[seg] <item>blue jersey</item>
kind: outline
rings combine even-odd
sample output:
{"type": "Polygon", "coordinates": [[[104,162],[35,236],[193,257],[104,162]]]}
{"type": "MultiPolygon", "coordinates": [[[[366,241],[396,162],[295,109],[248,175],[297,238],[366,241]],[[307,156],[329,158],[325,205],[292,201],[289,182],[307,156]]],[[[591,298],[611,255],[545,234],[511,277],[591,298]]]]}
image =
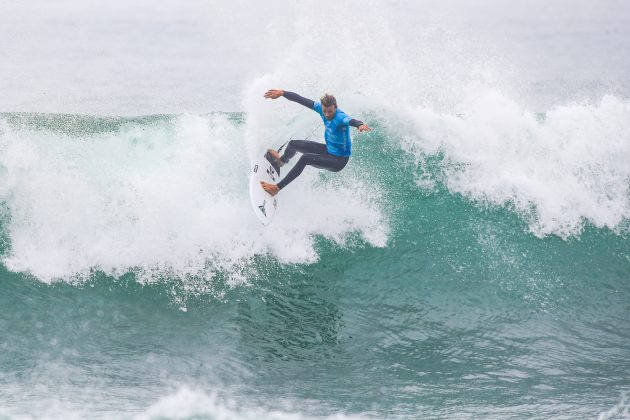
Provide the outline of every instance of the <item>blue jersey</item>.
{"type": "Polygon", "coordinates": [[[351,119],[351,117],[344,113],[341,109],[337,109],[336,113],[332,120],[327,120],[323,113],[321,102],[315,102],[313,108],[321,117],[325,126],[325,132],[324,136],[328,153],[337,156],[350,156],[352,148],[349,123],[351,119]]]}

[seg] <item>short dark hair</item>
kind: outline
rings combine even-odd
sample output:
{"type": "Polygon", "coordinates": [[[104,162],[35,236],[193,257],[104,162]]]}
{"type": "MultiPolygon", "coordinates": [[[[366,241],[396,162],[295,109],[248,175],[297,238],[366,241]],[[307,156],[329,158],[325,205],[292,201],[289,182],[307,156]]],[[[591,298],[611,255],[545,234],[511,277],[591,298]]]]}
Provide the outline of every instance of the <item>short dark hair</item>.
{"type": "Polygon", "coordinates": [[[327,93],[325,95],[321,97],[320,102],[321,100],[321,105],[324,106],[328,107],[334,105],[336,108],[337,106],[336,98],[332,95],[331,95],[327,93]]]}

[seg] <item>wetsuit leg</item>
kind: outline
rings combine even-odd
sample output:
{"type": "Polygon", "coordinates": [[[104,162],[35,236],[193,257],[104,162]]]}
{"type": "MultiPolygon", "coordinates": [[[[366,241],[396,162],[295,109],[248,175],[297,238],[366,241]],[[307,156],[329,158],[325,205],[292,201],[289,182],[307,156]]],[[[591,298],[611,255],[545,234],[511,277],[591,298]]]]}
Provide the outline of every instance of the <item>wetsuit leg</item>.
{"type": "Polygon", "coordinates": [[[324,152],[323,154],[315,153],[309,153],[303,154],[297,163],[289,172],[277,185],[281,189],[286,186],[302,173],[305,166],[310,165],[320,169],[326,169],[335,172],[337,172],[344,168],[350,157],[335,156],[324,152]]]}
{"type": "Polygon", "coordinates": [[[282,162],[287,163],[294,156],[296,152],[306,153],[323,154],[327,154],[326,145],[322,143],[312,141],[304,140],[291,140],[288,144],[282,157],[281,158],[282,162]]]}

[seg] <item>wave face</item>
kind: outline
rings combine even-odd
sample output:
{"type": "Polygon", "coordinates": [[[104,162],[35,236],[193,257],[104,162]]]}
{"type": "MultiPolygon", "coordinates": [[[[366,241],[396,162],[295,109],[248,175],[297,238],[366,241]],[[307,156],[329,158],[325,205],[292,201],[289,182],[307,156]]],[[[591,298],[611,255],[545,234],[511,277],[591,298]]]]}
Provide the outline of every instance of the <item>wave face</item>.
{"type": "Polygon", "coordinates": [[[460,418],[623,418],[628,412],[630,361],[630,110],[628,9],[614,2],[536,2],[506,8],[503,2],[488,0],[469,6],[453,2],[266,2],[235,14],[233,4],[117,3],[78,7],[68,0],[47,13],[32,13],[51,7],[31,0],[0,13],[0,27],[12,35],[0,39],[17,62],[0,68],[0,80],[9,81],[0,100],[0,408],[0,418],[460,418]],[[370,124],[372,133],[354,134],[353,158],[341,173],[308,169],[280,194],[280,210],[269,229],[259,225],[248,199],[248,172],[252,157],[291,138],[322,139],[318,115],[285,100],[263,100],[263,91],[277,86],[314,98],[333,91],[345,112],[370,124]],[[67,77],[82,68],[86,77],[67,77]]]}
{"type": "MultiPolygon", "coordinates": [[[[403,415],[467,416],[593,415],[610,411],[625,388],[616,368],[627,369],[627,303],[630,259],[626,213],[628,194],[623,188],[623,143],[617,153],[581,154],[584,137],[567,135],[572,155],[584,158],[573,162],[561,150],[540,152],[549,131],[563,124],[548,122],[569,111],[555,110],[528,125],[530,134],[517,133],[462,154],[452,144],[466,145],[468,130],[457,131],[460,124],[475,125],[474,117],[453,117],[453,135],[438,141],[427,130],[427,120],[440,127],[452,120],[443,115],[419,116],[409,128],[374,117],[375,131],[361,140],[348,167],[340,175],[308,170],[281,194],[281,208],[271,228],[261,227],[252,212],[247,193],[248,153],[261,145],[248,141],[248,114],[168,115],[136,118],[33,114],[2,114],[1,135],[3,300],[2,381],[18,399],[3,404],[8,417],[26,412],[34,416],[115,416],[138,410],[139,419],[182,412],[194,416],[306,418],[316,415],[362,417],[391,412],[403,415]],[[564,402],[592,397],[594,382],[608,387],[592,404],[564,402]],[[431,390],[443,387],[458,396],[447,404],[431,390]],[[120,394],[128,408],[113,406],[110,393],[120,394]],[[560,208],[573,200],[578,205],[570,212],[560,208]],[[415,136],[399,132],[413,129],[421,126],[415,136]],[[573,372],[584,370],[576,386],[573,372]],[[545,183],[545,174],[561,174],[545,183]],[[458,379],[444,383],[445,373],[458,379]],[[542,138],[521,139],[539,132],[542,138]],[[482,401],[493,409],[476,407],[482,401]],[[579,177],[573,168],[585,168],[579,177]]],[[[624,107],[622,102],[608,98],[598,106],[575,108],[601,116],[605,107],[624,107]]]]}

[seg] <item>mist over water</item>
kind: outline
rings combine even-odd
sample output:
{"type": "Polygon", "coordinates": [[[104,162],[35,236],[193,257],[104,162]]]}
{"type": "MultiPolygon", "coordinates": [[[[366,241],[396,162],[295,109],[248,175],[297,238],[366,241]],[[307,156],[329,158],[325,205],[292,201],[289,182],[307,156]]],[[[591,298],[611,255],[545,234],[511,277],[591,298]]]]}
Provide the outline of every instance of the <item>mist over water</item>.
{"type": "Polygon", "coordinates": [[[266,2],[262,4],[190,1],[182,2],[0,2],[0,164],[0,417],[102,418],[418,418],[620,418],[627,417],[630,386],[630,245],[630,7],[619,1],[439,2],[266,2]],[[353,132],[353,158],[340,174],[308,169],[281,193],[279,212],[270,229],[260,226],[250,209],[247,174],[252,157],[291,138],[323,139],[319,116],[285,99],[264,100],[268,88],[284,88],[317,100],[324,92],[335,93],[341,109],[374,128],[369,134],[353,132]]]}
{"type": "Polygon", "coordinates": [[[626,75],[629,62],[627,30],[630,10],[623,2],[530,1],[513,4],[492,0],[468,4],[460,1],[312,2],[289,3],[275,0],[236,9],[233,3],[190,0],[183,2],[110,2],[62,0],[52,3],[41,0],[21,2],[3,1],[0,31],[0,51],[7,60],[0,70],[2,92],[0,111],[122,115],[243,110],[241,93],[257,78],[280,71],[299,79],[299,85],[283,77],[281,86],[295,89],[310,86],[317,95],[328,88],[346,101],[347,93],[381,93],[371,100],[396,104],[407,98],[415,104],[458,103],[456,94],[467,81],[480,79],[501,90],[509,91],[509,96],[537,113],[572,101],[597,100],[606,94],[627,97],[630,88],[626,75]]]}

